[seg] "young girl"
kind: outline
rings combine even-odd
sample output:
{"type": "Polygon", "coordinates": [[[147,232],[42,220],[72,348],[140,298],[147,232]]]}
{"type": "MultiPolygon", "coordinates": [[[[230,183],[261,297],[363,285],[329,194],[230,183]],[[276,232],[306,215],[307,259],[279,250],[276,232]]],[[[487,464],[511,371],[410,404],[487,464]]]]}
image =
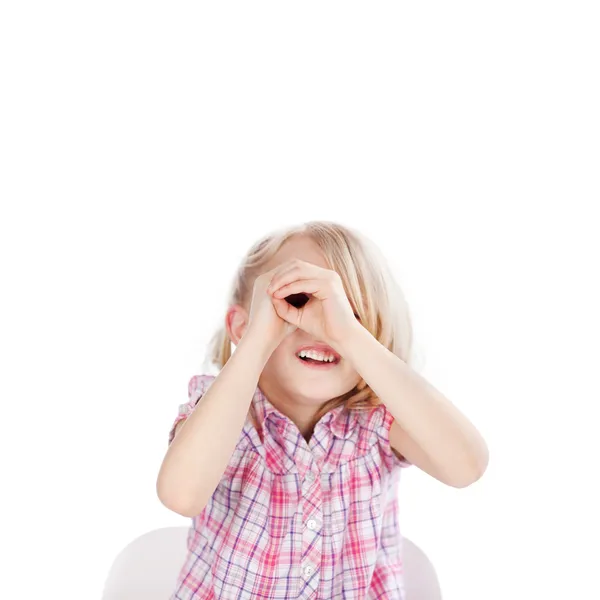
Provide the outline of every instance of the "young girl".
{"type": "Polygon", "coordinates": [[[188,554],[171,600],[236,599],[403,599],[403,567],[396,497],[401,467],[412,464],[449,486],[464,487],[479,479],[487,467],[487,447],[476,429],[445,397],[411,368],[411,325],[404,298],[375,246],[358,232],[334,223],[320,221],[273,233],[253,246],[237,272],[223,328],[215,338],[212,359],[220,369],[219,375],[193,375],[188,386],[189,401],[182,405],[169,436],[169,445],[157,479],[157,493],[165,507],[193,519],[188,538],[188,554]]]}

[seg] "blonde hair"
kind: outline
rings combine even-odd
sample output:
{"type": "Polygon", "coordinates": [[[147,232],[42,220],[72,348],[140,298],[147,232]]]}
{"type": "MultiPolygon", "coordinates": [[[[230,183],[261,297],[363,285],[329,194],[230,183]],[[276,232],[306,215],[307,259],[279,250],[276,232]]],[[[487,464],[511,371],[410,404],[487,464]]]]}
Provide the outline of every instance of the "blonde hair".
{"type": "MultiPolygon", "coordinates": [[[[409,309],[404,295],[392,274],[388,264],[379,250],[368,238],[353,229],[331,221],[311,221],[298,225],[273,231],[251,246],[238,268],[229,292],[228,305],[244,304],[250,301],[255,278],[266,270],[266,265],[286,241],[296,236],[309,237],[319,246],[329,267],[340,275],[348,299],[363,326],[385,347],[409,365],[413,363],[413,329],[409,309]]],[[[314,419],[313,425],[330,410],[343,403],[350,410],[366,410],[378,405],[380,401],[362,378],[357,386],[342,396],[329,400],[322,405],[314,419]]],[[[231,356],[231,342],[224,324],[214,335],[210,343],[208,360],[219,369],[225,365],[231,356]]],[[[256,425],[252,409],[250,413],[256,425]]]]}

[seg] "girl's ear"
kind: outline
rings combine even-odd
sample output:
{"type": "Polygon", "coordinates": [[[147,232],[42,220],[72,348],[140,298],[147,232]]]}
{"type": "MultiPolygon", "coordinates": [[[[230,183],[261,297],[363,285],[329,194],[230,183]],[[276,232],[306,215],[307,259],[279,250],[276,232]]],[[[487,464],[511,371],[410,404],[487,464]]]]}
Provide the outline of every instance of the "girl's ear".
{"type": "Polygon", "coordinates": [[[248,313],[245,308],[239,305],[234,305],[228,308],[226,316],[226,327],[228,335],[234,345],[237,345],[245,332],[249,318],[248,313]]]}

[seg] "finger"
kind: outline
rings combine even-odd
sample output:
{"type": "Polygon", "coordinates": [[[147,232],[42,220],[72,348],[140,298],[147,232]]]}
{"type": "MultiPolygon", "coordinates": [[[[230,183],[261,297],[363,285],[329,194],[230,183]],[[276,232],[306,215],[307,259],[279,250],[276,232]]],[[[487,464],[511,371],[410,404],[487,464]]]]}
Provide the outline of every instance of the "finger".
{"type": "MultiPolygon", "coordinates": [[[[275,269],[271,278],[269,286],[267,290],[269,292],[275,289],[274,285],[281,281],[281,278],[286,276],[289,277],[292,273],[296,273],[300,271],[300,266],[294,259],[293,261],[289,261],[283,264],[279,268],[275,269]]],[[[288,282],[294,280],[293,279],[285,280],[288,282]]]]}
{"type": "Polygon", "coordinates": [[[294,307],[282,299],[272,298],[273,305],[279,317],[294,326],[298,328],[300,321],[300,310],[294,307]]]}
{"type": "Polygon", "coordinates": [[[291,320],[294,318],[284,305],[290,306],[286,301],[272,298],[275,310],[278,315],[286,324],[286,335],[294,332],[299,327],[291,320]],[[279,305],[276,303],[281,303],[279,305]]]}
{"type": "Polygon", "coordinates": [[[301,280],[294,281],[275,290],[272,294],[274,298],[284,298],[292,294],[297,294],[301,293],[312,294],[318,298],[323,287],[323,281],[314,279],[299,279],[301,280]]]}
{"type": "Polygon", "coordinates": [[[280,286],[277,284],[278,279],[281,275],[279,273],[275,273],[271,278],[266,289],[267,293],[271,294],[271,293],[280,286]]]}
{"type": "Polygon", "coordinates": [[[317,279],[319,278],[319,268],[312,265],[304,264],[306,265],[296,265],[291,267],[287,270],[274,276],[268,288],[268,292],[270,293],[274,292],[284,286],[298,280],[317,279]]]}

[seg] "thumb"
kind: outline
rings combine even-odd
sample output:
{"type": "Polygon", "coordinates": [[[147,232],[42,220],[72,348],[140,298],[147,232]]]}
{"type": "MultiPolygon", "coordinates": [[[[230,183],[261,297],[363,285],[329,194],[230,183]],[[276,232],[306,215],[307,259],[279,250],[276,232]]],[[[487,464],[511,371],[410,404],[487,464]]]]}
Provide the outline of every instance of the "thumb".
{"type": "Polygon", "coordinates": [[[271,297],[273,304],[275,310],[279,317],[295,328],[297,328],[297,324],[299,321],[298,309],[292,306],[286,301],[282,299],[271,297]]]}
{"type": "Polygon", "coordinates": [[[285,301],[280,299],[272,298],[274,308],[278,316],[286,323],[285,327],[284,338],[291,334],[299,328],[288,320],[289,314],[285,305],[291,308],[289,304],[285,301]]]}

